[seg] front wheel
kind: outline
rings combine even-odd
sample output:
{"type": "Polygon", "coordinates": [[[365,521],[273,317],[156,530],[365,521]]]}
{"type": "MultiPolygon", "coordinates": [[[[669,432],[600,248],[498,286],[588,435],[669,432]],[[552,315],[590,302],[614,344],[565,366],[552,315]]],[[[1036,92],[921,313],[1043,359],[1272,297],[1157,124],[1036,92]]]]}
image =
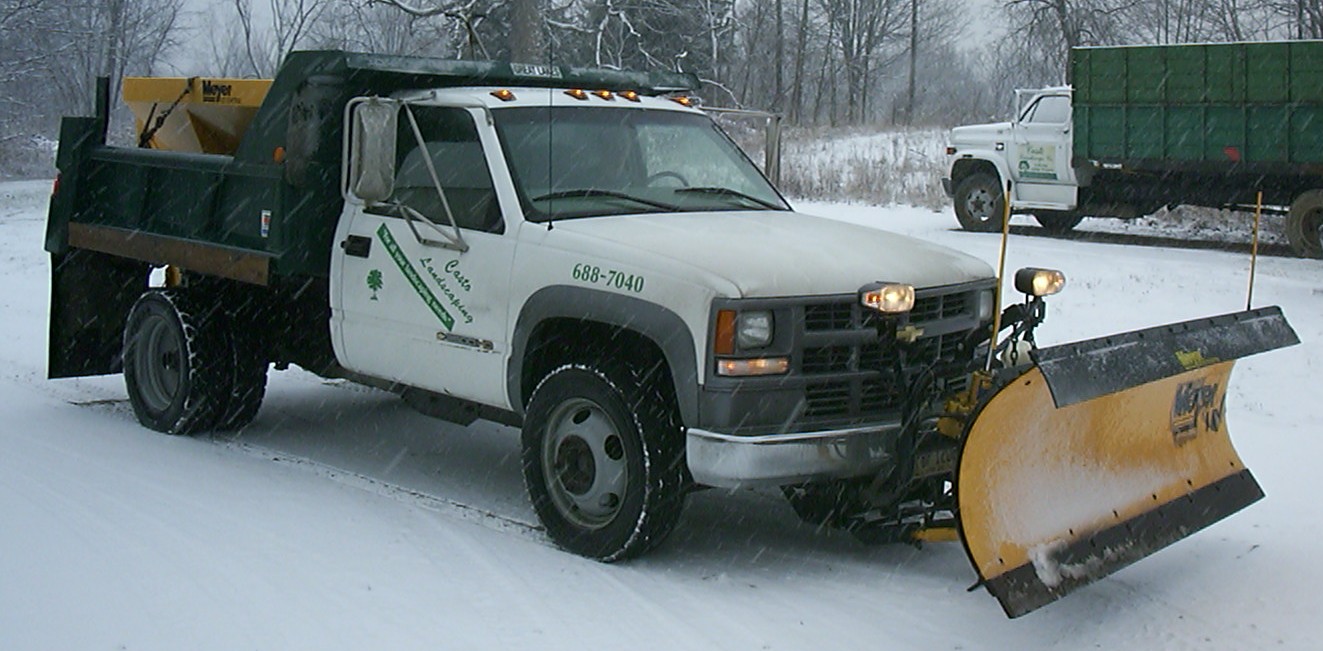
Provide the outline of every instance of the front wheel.
{"type": "Polygon", "coordinates": [[[979,232],[994,232],[1000,230],[1003,218],[1004,206],[1004,196],[997,178],[991,174],[980,172],[968,175],[957,184],[954,196],[956,217],[964,230],[979,232]]]}
{"type": "Polygon", "coordinates": [[[1310,190],[1300,195],[1291,205],[1288,214],[1286,232],[1288,240],[1294,252],[1301,257],[1316,258],[1323,258],[1323,190],[1310,190]]]}
{"type": "Polygon", "coordinates": [[[676,526],[684,499],[683,437],[673,415],[673,403],[662,398],[666,392],[651,392],[626,371],[609,374],[593,366],[565,365],[550,372],[537,386],[530,400],[522,433],[522,464],[525,483],[533,505],[550,538],[560,547],[582,556],[609,562],[637,556],[656,546],[676,526]]]}

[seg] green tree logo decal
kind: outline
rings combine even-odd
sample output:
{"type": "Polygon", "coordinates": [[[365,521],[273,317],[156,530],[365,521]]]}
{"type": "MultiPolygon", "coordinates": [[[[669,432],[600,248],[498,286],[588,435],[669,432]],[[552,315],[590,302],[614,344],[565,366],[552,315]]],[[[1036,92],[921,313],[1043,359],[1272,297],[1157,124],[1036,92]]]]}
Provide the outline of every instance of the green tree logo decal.
{"type": "Polygon", "coordinates": [[[378,269],[374,269],[368,272],[366,280],[366,284],[372,292],[371,300],[376,301],[378,300],[377,292],[384,286],[382,273],[378,269]]]}

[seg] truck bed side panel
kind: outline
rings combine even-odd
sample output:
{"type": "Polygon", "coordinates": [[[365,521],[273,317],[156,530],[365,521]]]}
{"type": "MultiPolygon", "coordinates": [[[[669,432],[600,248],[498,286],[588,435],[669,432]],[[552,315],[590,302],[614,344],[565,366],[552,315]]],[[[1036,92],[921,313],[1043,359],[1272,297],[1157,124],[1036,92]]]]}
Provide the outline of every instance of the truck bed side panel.
{"type": "Polygon", "coordinates": [[[1078,159],[1158,170],[1175,168],[1213,172],[1241,170],[1284,174],[1317,173],[1323,162],[1323,49],[1323,41],[1078,48],[1072,51],[1071,81],[1075,88],[1075,154],[1078,159]]]}

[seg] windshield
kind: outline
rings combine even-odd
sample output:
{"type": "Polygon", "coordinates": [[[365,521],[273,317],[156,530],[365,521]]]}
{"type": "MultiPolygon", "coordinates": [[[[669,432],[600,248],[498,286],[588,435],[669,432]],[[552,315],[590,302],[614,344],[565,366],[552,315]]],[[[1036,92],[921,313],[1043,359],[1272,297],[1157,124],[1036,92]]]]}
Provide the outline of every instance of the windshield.
{"type": "Polygon", "coordinates": [[[574,107],[531,107],[493,110],[496,127],[527,218],[534,221],[620,214],[690,211],[755,210],[786,210],[785,202],[751,162],[706,116],[672,111],[574,107]]]}

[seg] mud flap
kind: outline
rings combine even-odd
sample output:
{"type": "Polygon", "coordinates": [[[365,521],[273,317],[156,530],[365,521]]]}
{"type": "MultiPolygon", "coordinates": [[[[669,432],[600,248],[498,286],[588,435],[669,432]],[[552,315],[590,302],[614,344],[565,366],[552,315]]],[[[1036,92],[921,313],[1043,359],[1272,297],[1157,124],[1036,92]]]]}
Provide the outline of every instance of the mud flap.
{"type": "Polygon", "coordinates": [[[1100,338],[1036,351],[1033,367],[1005,384],[983,404],[965,433],[955,484],[961,539],[983,585],[998,599],[1009,617],[1021,616],[1180,540],[1260,499],[1264,494],[1231,445],[1224,414],[1228,378],[1236,358],[1300,343],[1278,308],[1271,307],[1100,338]]]}

